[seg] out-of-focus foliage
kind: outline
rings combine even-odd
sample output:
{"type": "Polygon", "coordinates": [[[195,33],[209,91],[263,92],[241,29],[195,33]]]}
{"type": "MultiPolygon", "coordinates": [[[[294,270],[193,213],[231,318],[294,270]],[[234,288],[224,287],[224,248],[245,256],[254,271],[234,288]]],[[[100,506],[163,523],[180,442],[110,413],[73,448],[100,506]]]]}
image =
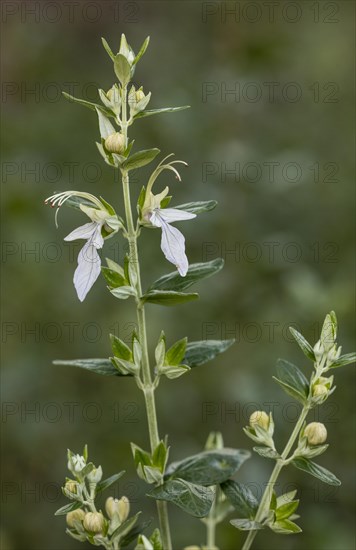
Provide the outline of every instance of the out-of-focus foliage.
{"type": "MultiPolygon", "coordinates": [[[[146,487],[136,477],[130,453],[130,440],[147,447],[146,422],[143,403],[132,380],[110,379],[51,363],[53,358],[102,357],[110,355],[109,331],[127,339],[134,323],[130,303],[114,301],[101,279],[82,305],[76,298],[71,280],[80,243],[63,243],[63,237],[78,224],[78,213],[67,209],[59,214],[60,228],[55,230],[52,211],[42,201],[55,190],[78,189],[104,195],[120,211],[123,199],[113,170],[102,162],[95,145],[99,133],[95,114],[60,97],[60,90],[93,100],[97,86],[107,90],[115,80],[110,61],[100,43],[103,35],[114,47],[123,31],[136,49],[149,33],[151,44],[134,77],[152,95],[150,108],[190,104],[192,109],[136,122],[132,132],[141,149],[158,146],[165,155],[172,152],[189,163],[181,183],[165,178],[175,196],[172,204],[216,198],[220,206],[184,227],[189,257],[194,263],[222,256],[226,263],[222,273],[200,284],[201,301],[171,309],[148,306],[149,333],[155,343],[163,326],[169,343],[187,335],[192,340],[235,337],[238,343],[221,357],[179,379],[162,383],[157,394],[161,434],[170,433],[172,460],[200,451],[210,430],[221,430],[228,446],[251,447],[241,430],[253,409],[273,407],[282,446],[298,411],[271,380],[277,357],[283,356],[304,367],[306,362],[286,329],[292,323],[314,342],[326,312],[334,308],[340,321],[340,341],[346,351],[353,349],[353,228],[352,91],[353,2],[282,2],[271,12],[266,2],[147,2],[79,2],[69,10],[67,2],[9,2],[3,16],[3,123],[2,206],[7,222],[3,237],[4,267],[2,341],[6,346],[2,376],[3,402],[3,550],[78,548],[64,534],[63,521],[52,514],[64,501],[59,489],[63,481],[66,447],[77,450],[87,441],[94,463],[101,463],[107,473],[127,469],[117,492],[129,496],[134,512],[143,507],[145,518],[154,514],[154,504],[144,497],[146,487]],[[284,3],[299,7],[285,10],[284,3]]],[[[255,548],[351,550],[353,546],[354,450],[351,421],[355,410],[353,368],[338,372],[337,390],[317,418],[327,425],[330,447],[322,462],[344,482],[340,488],[328,488],[296,471],[287,471],[281,479],[280,493],[298,487],[303,535],[279,538],[271,534],[256,539],[255,548]]],[[[161,256],[158,232],[146,231],[141,240],[146,285],[171,268],[161,256]]],[[[204,542],[204,526],[188,518],[181,530],[181,512],[170,510],[177,547],[204,542]]],[[[268,462],[256,456],[243,467],[238,477],[258,494],[270,471],[268,462]]],[[[230,525],[218,530],[219,546],[225,550],[236,548],[240,534],[230,525]]],[[[103,255],[119,260],[125,252],[116,241],[107,241],[103,255]]],[[[143,170],[131,181],[137,196],[148,172],[143,170]]]]}

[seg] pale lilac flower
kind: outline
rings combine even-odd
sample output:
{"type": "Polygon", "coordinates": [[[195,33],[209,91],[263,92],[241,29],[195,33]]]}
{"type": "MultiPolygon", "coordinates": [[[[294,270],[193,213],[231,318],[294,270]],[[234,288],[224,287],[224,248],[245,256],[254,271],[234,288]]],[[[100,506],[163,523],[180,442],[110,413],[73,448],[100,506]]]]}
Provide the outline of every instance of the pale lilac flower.
{"type": "Polygon", "coordinates": [[[83,301],[97,279],[101,271],[101,260],[97,250],[102,248],[104,243],[104,239],[102,235],[102,229],[104,224],[114,232],[118,230],[119,224],[117,217],[109,213],[101,201],[94,196],[87,193],[82,193],[73,191],[57,194],[51,197],[45,202],[50,202],[52,206],[60,207],[63,203],[71,197],[82,197],[91,203],[94,207],[87,206],[81,203],[79,207],[92,221],[77,228],[64,238],[65,241],[73,241],[79,239],[83,239],[87,241],[79,253],[78,258],[78,265],[75,271],[73,281],[79,300],[83,301]]]}
{"type": "Polygon", "coordinates": [[[187,257],[185,253],[185,239],[182,233],[177,228],[170,225],[173,222],[191,219],[196,217],[196,214],[173,208],[167,208],[163,209],[157,208],[151,212],[149,220],[153,226],[161,228],[162,232],[161,244],[161,248],[167,260],[176,266],[178,271],[182,277],[186,276],[189,266],[187,257]]]}

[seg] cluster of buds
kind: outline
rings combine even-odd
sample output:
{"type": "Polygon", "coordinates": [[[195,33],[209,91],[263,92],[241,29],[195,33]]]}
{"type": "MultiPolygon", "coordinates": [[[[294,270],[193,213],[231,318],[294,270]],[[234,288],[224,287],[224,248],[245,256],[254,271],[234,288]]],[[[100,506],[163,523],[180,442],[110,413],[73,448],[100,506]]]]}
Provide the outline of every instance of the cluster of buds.
{"type": "Polygon", "coordinates": [[[71,502],[56,512],[57,516],[66,513],[67,532],[71,537],[82,542],[87,541],[97,546],[103,546],[108,549],[119,547],[121,538],[133,528],[139,515],[129,518],[130,506],[128,498],[124,496],[119,499],[112,497],[107,498],[105,505],[106,516],[101,510],[96,508],[95,502],[97,494],[120,478],[123,472],[117,474],[101,483],[103,474],[101,466],[96,467],[92,462],[88,462],[88,454],[86,446],[82,454],[75,454],[68,450],[68,468],[74,478],[67,478],[62,490],[64,494],[71,502]]]}
{"type": "Polygon", "coordinates": [[[274,429],[274,423],[272,413],[268,414],[264,411],[254,411],[251,415],[249,419],[249,426],[245,427],[244,430],[245,434],[249,437],[254,441],[265,446],[275,450],[275,447],[273,439],[274,429]]]}

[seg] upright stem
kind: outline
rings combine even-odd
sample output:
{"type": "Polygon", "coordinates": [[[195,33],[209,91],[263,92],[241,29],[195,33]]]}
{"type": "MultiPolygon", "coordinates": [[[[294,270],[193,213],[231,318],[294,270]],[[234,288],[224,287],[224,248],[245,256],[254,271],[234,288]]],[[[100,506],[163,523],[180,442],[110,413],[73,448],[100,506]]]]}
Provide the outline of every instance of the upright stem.
{"type": "MultiPolygon", "coordinates": [[[[277,481],[279,475],[284,465],[290,451],[303,425],[305,419],[309,411],[309,406],[307,403],[302,410],[300,416],[288,441],[281,456],[281,459],[277,460],[268,482],[260,503],[254,521],[259,522],[263,520],[268,512],[274,487],[277,481]]],[[[258,531],[254,530],[255,531],[250,531],[242,548],[242,550],[249,550],[256,536],[258,531]]]]}
{"type": "MultiPolygon", "coordinates": [[[[137,319],[138,323],[139,339],[142,349],[142,367],[143,388],[148,424],[151,452],[156,448],[160,441],[158,427],[154,391],[152,380],[149,359],[147,337],[145,310],[143,304],[137,299],[137,319]]],[[[127,170],[122,170],[122,178],[124,202],[127,226],[127,236],[129,244],[130,254],[129,260],[135,271],[137,280],[136,287],[138,298],[142,295],[142,289],[138,251],[137,242],[137,233],[135,229],[133,220],[129,184],[129,176],[127,170]]],[[[166,501],[157,501],[157,505],[163,548],[165,550],[172,550],[172,546],[170,532],[167,505],[166,501]]],[[[123,86],[122,111],[122,132],[125,138],[125,143],[127,147],[127,88],[123,86]]]]}

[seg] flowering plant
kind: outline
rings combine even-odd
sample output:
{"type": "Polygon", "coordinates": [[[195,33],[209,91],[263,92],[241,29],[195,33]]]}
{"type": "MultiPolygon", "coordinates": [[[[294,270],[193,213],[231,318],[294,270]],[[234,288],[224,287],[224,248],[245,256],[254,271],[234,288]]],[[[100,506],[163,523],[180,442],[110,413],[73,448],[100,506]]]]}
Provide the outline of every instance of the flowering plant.
{"type": "Polygon", "coordinates": [[[100,105],[64,94],[69,99],[92,109],[98,117],[100,136],[97,147],[105,162],[121,174],[123,196],[124,218],[117,214],[113,206],[104,199],[82,191],[67,191],[53,194],[46,200],[58,210],[62,205],[71,206],[91,219],[67,235],[64,240],[85,240],[74,275],[74,285],[79,301],[84,300],[100,274],[105,278],[109,292],[117,299],[133,299],[136,307],[138,331],[133,331],[131,346],[111,334],[112,357],[108,358],[57,360],[56,364],[79,367],[103,376],[131,377],[143,393],[147,414],[150,449],[146,450],[136,443],[131,444],[134,462],[139,478],[151,486],[147,496],[156,500],[159,524],[150,534],[144,532],[148,525],[139,521],[140,511],[130,517],[130,503],[124,495],[120,499],[106,498],[105,513],[97,507],[97,496],[118,481],[123,471],[103,480],[102,468],[89,461],[87,447],[81,455],[68,451],[68,469],[71,476],[65,480],[63,492],[70,502],[57,511],[57,515],[66,515],[68,535],[79,541],[114,550],[136,542],[136,550],[172,550],[172,544],[167,503],[172,503],[185,512],[201,520],[206,525],[207,537],[205,549],[216,549],[216,526],[233,513],[240,517],[229,520],[233,526],[249,533],[242,549],[249,550],[258,530],[269,528],[280,534],[293,534],[301,531],[295,522],[298,503],[295,491],[277,497],[274,488],[281,469],[290,464],[333,486],[340,483],[334,474],[310,460],[326,450],[327,431],[324,425],[317,422],[306,423],[306,417],[311,409],[324,403],[335,389],[332,376],[326,376],[331,370],[355,361],[354,354],[343,355],[336,343],[337,324],[334,312],[326,316],[320,339],[315,346],[311,346],[300,333],[291,328],[292,334],[306,356],[313,361],[314,367],[310,380],[294,365],[283,360],[278,361],[276,382],[290,395],[302,404],[302,411],[284,451],[278,453],[274,441],[274,420],[271,413],[255,410],[244,433],[257,444],[253,450],[261,456],[276,461],[270,479],[260,503],[248,487],[232,478],[251,454],[248,450],[225,447],[221,433],[211,433],[202,452],[169,464],[169,443],[159,435],[155,397],[161,378],[175,379],[224,352],[233,344],[233,340],[188,342],[186,337],[167,347],[164,331],[159,335],[155,350],[152,370],[148,349],[146,321],[146,305],[174,306],[198,299],[198,293],[186,292],[195,282],[220,272],[224,261],[219,258],[209,262],[189,264],[186,254],[184,235],[172,223],[189,220],[216,207],[216,201],[192,202],[170,208],[169,188],[157,189],[156,181],[161,174],[171,172],[180,181],[179,165],[187,164],[168,155],[156,167],[137,197],[137,218],[134,219],[131,203],[130,172],[152,163],[161,151],[155,148],[133,152],[133,141],[129,140],[128,129],[138,119],[162,113],[178,111],[187,107],[146,110],[152,94],[130,84],[138,62],[146,51],[149,41],[147,37],[136,56],[122,34],[119,52],[115,55],[104,39],[103,44],[113,64],[118,81],[106,92],[99,90],[100,105]],[[166,259],[175,266],[176,270],[160,277],[146,290],[142,290],[138,243],[141,232],[148,228],[161,230],[161,249],[166,259]],[[119,233],[128,241],[129,251],[122,266],[108,258],[106,266],[102,266],[98,250],[103,248],[105,241],[119,233]]]}

